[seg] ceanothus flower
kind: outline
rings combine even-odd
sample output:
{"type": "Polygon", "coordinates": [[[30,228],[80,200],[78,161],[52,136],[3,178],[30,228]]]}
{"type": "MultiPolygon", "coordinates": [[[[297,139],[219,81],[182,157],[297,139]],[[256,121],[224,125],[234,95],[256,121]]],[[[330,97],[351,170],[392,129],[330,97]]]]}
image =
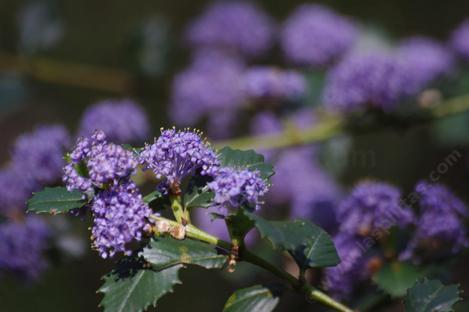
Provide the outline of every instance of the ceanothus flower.
{"type": "Polygon", "coordinates": [[[245,76],[245,91],[248,97],[252,99],[264,99],[287,100],[295,100],[305,95],[306,89],[306,82],[304,78],[300,73],[290,70],[283,70],[272,67],[260,66],[255,66],[246,71],[245,76]]]}
{"type": "Polygon", "coordinates": [[[409,86],[415,85],[411,78],[395,56],[377,51],[363,54],[352,53],[346,57],[328,72],[326,79],[325,88],[323,92],[323,101],[328,109],[341,112],[348,112],[365,109],[368,106],[377,107],[387,111],[394,109],[400,99],[409,93],[409,86]]]}
{"type": "Polygon", "coordinates": [[[230,2],[222,2],[218,1],[208,7],[204,13],[193,21],[189,26],[186,33],[187,42],[196,47],[201,47],[206,46],[236,51],[236,52],[248,57],[253,57],[261,55],[271,47],[273,40],[274,24],[270,17],[268,16],[256,6],[250,3],[242,1],[230,2]]]}
{"type": "Polygon", "coordinates": [[[148,136],[150,127],[145,113],[142,107],[130,99],[124,99],[122,100],[107,100],[101,101],[86,109],[81,120],[79,132],[80,136],[88,137],[92,135],[95,130],[99,129],[105,132],[108,140],[117,143],[129,143],[144,140],[148,136]]]}
{"type": "Polygon", "coordinates": [[[407,39],[400,44],[397,50],[397,56],[409,77],[408,82],[414,84],[408,86],[411,95],[420,91],[429,83],[447,74],[451,71],[453,63],[453,57],[450,51],[445,46],[434,40],[423,37],[416,37],[407,39]]]}
{"type": "Polygon", "coordinates": [[[341,231],[365,236],[377,231],[385,231],[394,226],[404,226],[408,225],[414,221],[413,213],[409,208],[401,206],[401,192],[395,187],[386,183],[378,182],[365,181],[358,184],[352,191],[340,204],[338,208],[338,219],[341,231]]]}
{"type": "Polygon", "coordinates": [[[450,43],[453,50],[464,60],[469,62],[469,19],[466,19],[454,30],[452,34],[450,43]]]}
{"type": "Polygon", "coordinates": [[[348,51],[354,43],[358,32],[354,23],[345,17],[339,15],[324,6],[312,4],[306,4],[297,8],[289,17],[285,23],[281,35],[281,45],[287,59],[293,63],[300,65],[306,65],[316,67],[320,67],[328,65],[334,62],[348,51]]]}
{"type": "Polygon", "coordinates": [[[416,222],[416,230],[414,235],[405,251],[401,255],[401,259],[408,259],[412,257],[416,249],[437,249],[449,251],[456,254],[465,248],[469,247],[469,242],[464,222],[464,218],[468,216],[468,211],[466,205],[450,191],[445,186],[438,184],[432,184],[422,181],[417,184],[416,189],[419,200],[419,216],[416,222]]]}
{"type": "Polygon", "coordinates": [[[367,270],[365,253],[361,247],[359,238],[348,233],[340,232],[334,239],[334,243],[341,261],[337,266],[330,268],[326,268],[324,281],[325,287],[336,299],[347,299],[352,293],[358,284],[369,277],[371,271],[367,270]]]}
{"type": "Polygon", "coordinates": [[[261,198],[267,193],[269,186],[262,178],[259,171],[253,171],[246,169],[236,169],[228,167],[223,167],[218,170],[213,181],[207,184],[208,188],[215,193],[214,202],[215,206],[225,211],[243,206],[256,210],[260,208],[261,198]]]}
{"type": "Polygon", "coordinates": [[[240,107],[245,101],[245,93],[243,89],[243,80],[244,64],[237,59],[215,50],[204,50],[196,55],[191,66],[176,76],[172,84],[172,90],[170,112],[171,119],[177,124],[183,126],[190,126],[194,125],[204,116],[221,112],[232,111],[240,107]]]}
{"type": "Polygon", "coordinates": [[[47,265],[43,257],[43,253],[47,248],[47,242],[51,233],[46,223],[40,218],[36,216],[26,216],[24,220],[18,221],[10,221],[0,224],[0,271],[4,271],[14,273],[29,279],[34,279],[38,278],[40,274],[47,265]]]}
{"type": "Polygon", "coordinates": [[[60,178],[61,174],[61,169],[64,165],[63,154],[70,144],[70,137],[66,129],[60,125],[52,125],[50,126],[41,126],[37,128],[32,132],[21,136],[16,140],[13,150],[12,157],[12,166],[20,167],[23,174],[27,175],[29,179],[36,181],[41,184],[54,182],[60,178]]]}
{"type": "Polygon", "coordinates": [[[101,187],[105,184],[128,178],[136,169],[138,162],[132,152],[127,150],[120,146],[106,141],[106,136],[103,131],[98,130],[89,138],[82,137],[78,139],[76,146],[70,155],[71,161],[64,168],[63,181],[69,190],[75,189],[84,192],[89,192],[94,187],[101,187]]]}
{"type": "Polygon", "coordinates": [[[179,185],[186,178],[198,174],[205,176],[212,176],[217,172],[219,165],[219,161],[214,150],[209,145],[201,136],[199,132],[187,130],[179,131],[173,129],[162,130],[161,135],[150,145],[148,143],[140,154],[140,162],[144,165],[146,169],[151,169],[158,180],[161,180],[163,189],[179,185]]]}
{"type": "Polygon", "coordinates": [[[0,170],[0,213],[8,215],[11,213],[15,213],[23,210],[25,206],[26,201],[33,191],[34,191],[38,188],[38,184],[34,181],[30,179],[28,175],[22,170],[23,168],[19,166],[10,166],[0,170]]]}
{"type": "Polygon", "coordinates": [[[121,184],[114,185],[98,193],[94,198],[91,208],[94,218],[92,232],[93,245],[97,250],[102,258],[106,258],[114,256],[117,252],[122,252],[128,256],[133,252],[127,246],[133,241],[139,241],[143,238],[144,232],[149,231],[151,227],[149,217],[152,212],[148,205],[144,203],[142,196],[133,182],[125,182],[121,184]]]}

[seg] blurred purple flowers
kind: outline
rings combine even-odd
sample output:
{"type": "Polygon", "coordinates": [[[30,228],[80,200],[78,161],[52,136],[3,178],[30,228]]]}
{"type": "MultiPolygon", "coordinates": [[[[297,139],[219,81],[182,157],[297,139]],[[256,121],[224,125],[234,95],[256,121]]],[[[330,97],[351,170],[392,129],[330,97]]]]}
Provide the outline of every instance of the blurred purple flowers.
{"type": "Polygon", "coordinates": [[[270,17],[253,4],[244,1],[228,2],[218,1],[207,8],[188,28],[186,35],[187,41],[192,45],[196,47],[205,47],[220,48],[239,53],[247,57],[255,57],[260,55],[267,51],[271,46],[273,42],[273,33],[275,27],[270,17]]]}
{"type": "Polygon", "coordinates": [[[453,49],[460,57],[466,61],[469,61],[469,18],[461,23],[459,27],[455,29],[453,33],[451,38],[450,43],[453,49]]]}
{"type": "Polygon", "coordinates": [[[322,67],[331,64],[347,52],[354,43],[358,33],[357,29],[353,22],[325,7],[318,5],[306,4],[297,8],[289,17],[285,23],[281,35],[281,44],[285,55],[288,60],[295,64],[316,67],[322,67]]]}
{"type": "Polygon", "coordinates": [[[340,223],[340,231],[352,234],[356,234],[365,236],[374,234],[381,231],[386,231],[395,226],[403,227],[412,223],[414,219],[412,211],[407,207],[401,205],[401,192],[395,187],[385,183],[379,182],[364,181],[357,185],[353,190],[349,196],[342,201],[338,208],[338,219],[340,223]]]}
{"type": "Polygon", "coordinates": [[[129,99],[121,100],[107,100],[99,102],[87,109],[84,113],[80,124],[79,135],[84,137],[91,136],[95,130],[99,129],[105,132],[108,140],[115,143],[127,143],[138,142],[146,139],[149,134],[150,126],[143,108],[133,101],[129,99]]]}

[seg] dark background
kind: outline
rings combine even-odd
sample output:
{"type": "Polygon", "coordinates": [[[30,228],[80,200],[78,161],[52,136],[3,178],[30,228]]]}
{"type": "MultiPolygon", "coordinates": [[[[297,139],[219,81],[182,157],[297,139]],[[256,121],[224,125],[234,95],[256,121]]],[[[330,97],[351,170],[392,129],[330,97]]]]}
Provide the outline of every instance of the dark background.
{"type": "MultiPolygon", "coordinates": [[[[161,127],[170,125],[165,116],[172,76],[187,63],[188,51],[181,42],[181,31],[188,21],[202,10],[206,1],[180,1],[63,0],[56,3],[59,15],[65,23],[65,35],[56,47],[38,56],[50,59],[120,69],[132,74],[132,86],[116,92],[108,92],[39,81],[27,75],[21,79],[29,92],[12,106],[2,107],[0,114],[1,162],[7,161],[9,147],[17,135],[32,129],[36,124],[54,122],[65,123],[72,131],[76,127],[82,112],[89,105],[100,99],[114,97],[130,96],[138,100],[148,112],[155,133],[161,127]],[[144,77],[132,71],[132,62],[130,57],[131,37],[143,20],[155,14],[166,18],[170,25],[169,39],[170,51],[164,62],[166,70],[158,77],[144,77]]],[[[431,126],[418,126],[406,132],[384,130],[354,137],[351,150],[373,152],[374,163],[348,163],[340,178],[343,185],[352,185],[358,178],[371,177],[384,179],[397,184],[408,192],[418,179],[425,178],[454,148],[465,155],[440,180],[449,185],[467,201],[467,160],[464,140],[449,142],[436,140],[431,126]]],[[[112,264],[103,260],[90,251],[84,259],[53,263],[38,284],[26,285],[10,280],[0,280],[0,311],[95,311],[101,296],[94,292],[101,285],[100,277],[109,271],[112,264]]],[[[378,1],[374,0],[346,1],[321,1],[335,8],[340,12],[354,16],[364,24],[385,32],[393,38],[419,34],[445,39],[453,28],[469,15],[469,0],[442,1],[430,0],[420,0],[378,1]]],[[[198,268],[181,272],[181,278],[186,284],[175,286],[176,293],[164,297],[159,304],[159,311],[219,311],[235,286],[249,286],[252,282],[239,280],[212,272],[202,274],[198,268]]],[[[10,0],[0,0],[0,51],[12,55],[18,55],[18,38],[17,13],[26,1],[10,0]]],[[[280,22],[286,15],[302,1],[260,1],[261,5],[280,22]]],[[[284,300],[279,310],[290,311],[306,311],[302,298],[289,295],[289,300],[284,300]]],[[[468,275],[462,264],[454,267],[461,279],[468,275]]],[[[86,224],[74,221],[77,226],[86,230],[86,224]]],[[[451,126],[453,120],[446,120],[447,126],[451,126]]],[[[469,133],[457,134],[461,137],[469,133]]]]}

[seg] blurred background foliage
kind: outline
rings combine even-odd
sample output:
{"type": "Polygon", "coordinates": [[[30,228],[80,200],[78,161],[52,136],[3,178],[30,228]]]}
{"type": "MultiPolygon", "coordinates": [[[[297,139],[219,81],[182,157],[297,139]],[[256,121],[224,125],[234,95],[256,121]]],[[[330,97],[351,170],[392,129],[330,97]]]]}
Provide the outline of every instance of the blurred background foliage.
{"type": "MultiPolygon", "coordinates": [[[[74,130],[84,109],[100,99],[116,97],[133,97],[144,106],[149,116],[155,134],[160,127],[172,125],[167,118],[167,108],[172,77],[188,63],[189,49],[182,44],[181,33],[191,18],[200,13],[209,1],[177,1],[69,0],[36,2],[15,0],[0,0],[0,122],[2,146],[0,160],[5,163],[9,156],[9,149],[16,136],[33,128],[36,124],[59,122],[74,130]],[[94,67],[108,69],[111,83],[101,88],[86,87],[86,82],[73,69],[82,64],[88,69],[86,77],[97,78],[93,73],[94,67]],[[39,60],[53,61],[53,65],[41,67],[39,80],[32,63],[39,60]],[[51,82],[47,77],[54,76],[54,66],[59,66],[66,78],[51,82]],[[66,71],[67,66],[72,66],[70,72],[66,71]],[[28,35],[22,33],[29,27],[28,35]]],[[[334,159],[338,150],[329,142],[331,154],[323,155],[329,170],[336,173],[343,185],[351,185],[361,178],[368,177],[380,178],[398,185],[406,192],[411,190],[416,181],[428,175],[440,161],[456,148],[466,155],[469,132],[469,116],[466,114],[440,121],[435,129],[425,124],[404,132],[387,129],[356,136],[349,143],[355,151],[374,151],[374,163],[345,162],[339,170],[334,159]]],[[[100,277],[109,270],[112,264],[102,260],[87,248],[87,256],[77,261],[51,263],[51,267],[37,284],[26,285],[7,279],[0,282],[0,310],[5,311],[95,311],[101,297],[94,292],[101,284],[100,277]]],[[[398,38],[419,34],[443,39],[469,14],[469,2],[465,0],[441,1],[432,0],[356,1],[336,1],[317,1],[329,6],[344,14],[350,15],[387,37],[398,38]]],[[[238,286],[249,286],[242,279],[234,280],[226,274],[205,273],[200,281],[200,273],[197,269],[182,273],[183,286],[177,286],[177,294],[165,297],[159,304],[159,311],[218,311],[232,291],[238,286]],[[204,287],[193,287],[199,282],[204,287]]],[[[469,198],[467,191],[467,155],[463,160],[457,162],[442,179],[467,202],[469,198]]],[[[282,21],[301,1],[264,1],[258,3],[278,21],[282,21]]],[[[307,305],[293,294],[289,299],[281,301],[280,311],[315,311],[315,307],[307,305]]],[[[469,290],[469,270],[464,263],[467,257],[455,264],[464,289],[469,290]]],[[[88,235],[85,224],[73,219],[73,225],[88,235]]],[[[461,88],[469,93],[469,86],[463,84],[461,88]]]]}

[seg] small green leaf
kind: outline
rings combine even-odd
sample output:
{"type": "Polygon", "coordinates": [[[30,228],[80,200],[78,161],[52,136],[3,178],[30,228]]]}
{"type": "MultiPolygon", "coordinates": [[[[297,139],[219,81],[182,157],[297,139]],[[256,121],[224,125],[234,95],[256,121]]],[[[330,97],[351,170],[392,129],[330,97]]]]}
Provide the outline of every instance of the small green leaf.
{"type": "Polygon", "coordinates": [[[158,191],[153,191],[144,197],[143,200],[146,204],[149,204],[155,200],[156,200],[162,197],[163,195],[158,191]]]}
{"type": "Polygon", "coordinates": [[[139,156],[140,152],[144,149],[141,147],[134,147],[129,144],[124,144],[121,146],[125,149],[130,151],[134,153],[135,156],[139,156]]]}
{"type": "Polygon", "coordinates": [[[454,311],[452,307],[455,303],[461,300],[458,285],[452,285],[446,286],[437,280],[421,279],[414,286],[407,291],[407,296],[405,300],[405,312],[449,312],[454,311]]]}
{"type": "Polygon", "coordinates": [[[157,301],[163,296],[173,290],[173,286],[181,283],[178,277],[178,271],[183,266],[179,265],[161,271],[157,271],[146,269],[141,269],[136,272],[128,276],[120,276],[115,272],[105,276],[105,284],[97,291],[104,294],[104,297],[100,304],[104,309],[105,312],[140,312],[145,310],[151,305],[156,306],[157,301]]]}
{"type": "Polygon", "coordinates": [[[153,239],[149,244],[150,248],[145,248],[142,254],[146,261],[153,265],[153,268],[157,269],[162,269],[181,264],[189,264],[201,266],[208,269],[219,268],[223,267],[227,260],[226,256],[218,253],[216,248],[211,245],[190,239],[178,240],[168,237],[158,237],[153,239]]]}
{"type": "Polygon", "coordinates": [[[214,193],[209,191],[204,191],[197,189],[199,188],[194,188],[194,190],[190,193],[186,193],[184,196],[184,204],[186,208],[207,208],[211,206],[212,205],[212,201],[214,197],[214,193]]]}
{"type": "Polygon", "coordinates": [[[331,238],[324,230],[308,221],[304,220],[286,221],[268,221],[257,215],[245,211],[244,213],[255,222],[255,225],[262,237],[270,240],[274,247],[283,250],[288,251],[295,259],[299,266],[303,268],[314,267],[321,267],[334,266],[338,264],[340,260],[333,242],[331,238]]]}
{"type": "Polygon", "coordinates": [[[243,241],[246,235],[255,225],[254,221],[250,219],[247,215],[245,215],[243,209],[239,209],[236,213],[231,214],[224,218],[229,231],[231,239],[238,239],[239,241],[243,241]]]}
{"type": "Polygon", "coordinates": [[[404,263],[392,263],[384,265],[374,276],[373,279],[376,284],[390,295],[394,297],[401,297],[405,295],[407,291],[416,281],[416,280],[422,276],[422,270],[410,264],[404,263]]]}
{"type": "Polygon", "coordinates": [[[242,312],[249,311],[264,312],[268,312],[272,311],[278,303],[279,299],[275,297],[271,290],[265,287],[258,285],[247,288],[238,290],[231,295],[226,303],[224,307],[223,312],[242,312]]]}
{"type": "Polygon", "coordinates": [[[263,155],[258,154],[253,150],[242,151],[244,150],[231,149],[230,147],[223,147],[219,152],[219,158],[222,166],[246,169],[259,171],[263,179],[267,179],[271,177],[274,173],[272,164],[265,163],[263,155]]]}
{"type": "Polygon", "coordinates": [[[53,213],[51,214],[65,213],[73,209],[79,208],[83,207],[86,203],[85,195],[78,191],[68,191],[65,187],[61,187],[47,188],[39,192],[35,193],[32,198],[28,200],[27,206],[29,212],[41,213],[53,213]]]}

